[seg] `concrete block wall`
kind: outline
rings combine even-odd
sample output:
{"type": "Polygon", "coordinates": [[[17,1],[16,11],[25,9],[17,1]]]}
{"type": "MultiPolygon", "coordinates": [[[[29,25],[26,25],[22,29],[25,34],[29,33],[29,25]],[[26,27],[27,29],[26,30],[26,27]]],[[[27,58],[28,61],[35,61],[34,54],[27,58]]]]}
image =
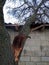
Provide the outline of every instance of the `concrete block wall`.
{"type": "Polygon", "coordinates": [[[21,65],[49,65],[49,30],[46,30],[42,32],[36,31],[32,32],[29,34],[31,37],[31,39],[27,39],[27,40],[24,46],[20,59],[18,64],[21,65]]]}

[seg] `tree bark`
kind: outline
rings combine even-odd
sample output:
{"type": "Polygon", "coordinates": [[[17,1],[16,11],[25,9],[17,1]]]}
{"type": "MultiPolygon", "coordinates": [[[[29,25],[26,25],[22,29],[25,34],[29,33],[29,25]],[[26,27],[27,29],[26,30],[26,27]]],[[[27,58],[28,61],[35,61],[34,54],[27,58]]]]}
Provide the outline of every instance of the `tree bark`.
{"type": "MultiPolygon", "coordinates": [[[[10,37],[4,25],[3,12],[3,6],[6,0],[0,0],[0,65],[15,65],[15,63],[12,51],[11,47],[10,38],[10,37]]],[[[17,64],[16,63],[16,65],[17,65],[17,64]]]]}

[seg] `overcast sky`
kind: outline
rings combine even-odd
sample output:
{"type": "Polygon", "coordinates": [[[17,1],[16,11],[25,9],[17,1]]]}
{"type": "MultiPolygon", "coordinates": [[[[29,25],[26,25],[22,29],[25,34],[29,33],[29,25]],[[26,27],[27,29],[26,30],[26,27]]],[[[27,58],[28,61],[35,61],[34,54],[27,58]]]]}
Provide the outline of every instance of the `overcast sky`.
{"type": "MultiPolygon", "coordinates": [[[[18,7],[24,3],[23,0],[21,0],[21,2],[18,1],[20,0],[6,0],[5,4],[3,8],[4,17],[4,21],[7,23],[11,23],[10,22],[14,24],[14,23],[23,24],[26,22],[20,23],[20,21],[10,14],[7,13],[7,12],[12,10],[12,8],[14,8],[18,7]],[[18,23],[18,21],[19,21],[19,22],[18,23]]],[[[36,1],[39,2],[39,0],[36,1]]],[[[29,15],[28,13],[27,16],[29,15]]],[[[28,0],[30,1],[32,0],[28,0]]],[[[41,1],[42,0],[40,0],[40,1],[41,1]]]]}
{"type": "MultiPolygon", "coordinates": [[[[14,24],[15,23],[20,24],[24,24],[26,22],[20,23],[21,22],[17,19],[15,19],[17,18],[12,15],[8,13],[6,13],[10,11],[11,12],[13,8],[14,8],[18,7],[24,3],[23,0],[21,0],[21,2],[18,1],[20,0],[6,0],[5,4],[3,8],[4,17],[4,21],[7,23],[13,23],[14,24]],[[19,22],[18,23],[18,21],[19,21],[19,22]]],[[[38,4],[42,1],[41,0],[37,0],[38,4]]],[[[48,2],[47,6],[49,4],[48,2]]],[[[29,15],[28,13],[27,17],[29,15]]],[[[28,0],[30,1],[32,0],[28,0]]],[[[12,13],[13,15],[13,12],[12,13]]]]}
{"type": "MultiPolygon", "coordinates": [[[[11,1],[13,0],[9,1],[11,0],[6,0],[5,4],[3,8],[4,17],[4,21],[7,23],[11,23],[10,22],[14,24],[15,23],[16,23],[20,24],[20,22],[18,23],[18,19],[17,19],[11,15],[6,12],[13,10],[12,9],[12,8],[16,8],[16,7],[20,6],[20,4],[19,0],[11,1]],[[16,1],[16,2],[15,3],[15,1],[16,1]]],[[[20,3],[23,4],[23,2],[20,3]]]]}

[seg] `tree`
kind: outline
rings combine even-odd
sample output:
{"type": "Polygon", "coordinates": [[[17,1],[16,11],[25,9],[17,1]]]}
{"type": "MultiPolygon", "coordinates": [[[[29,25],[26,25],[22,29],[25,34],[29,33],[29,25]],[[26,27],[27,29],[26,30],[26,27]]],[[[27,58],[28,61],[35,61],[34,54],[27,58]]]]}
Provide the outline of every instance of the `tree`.
{"type": "MultiPolygon", "coordinates": [[[[10,42],[10,38],[8,33],[5,27],[4,23],[3,14],[3,10],[2,9],[5,2],[5,0],[0,0],[0,65],[15,65],[15,63],[12,51],[10,42]]],[[[17,64],[16,63],[16,65],[17,65],[17,64]]]]}
{"type": "MultiPolygon", "coordinates": [[[[22,50],[26,40],[29,36],[28,36],[30,32],[30,24],[31,26],[32,22],[36,22],[37,20],[41,22],[45,21],[43,20],[44,18],[43,19],[44,16],[49,17],[48,13],[47,15],[48,11],[47,11],[49,8],[45,3],[48,1],[49,1],[49,0],[41,0],[40,3],[37,3],[37,0],[32,0],[32,2],[31,2],[28,0],[24,0],[24,3],[19,7],[15,8],[14,7],[12,11],[13,11],[17,12],[18,16],[16,17],[20,18],[20,17],[27,22],[25,24],[19,33],[16,40],[18,40],[18,42],[16,42],[21,44],[19,48],[19,45],[17,43],[16,48],[16,56],[17,54],[16,59],[17,57],[16,61],[19,61],[17,59],[20,57],[22,50]],[[28,18],[26,19],[25,20],[26,17],[24,15],[28,14],[29,12],[30,14],[28,18]],[[25,4],[27,7],[24,7],[25,4]],[[22,38],[22,37],[24,37],[23,41],[22,38]],[[24,16],[24,18],[22,17],[24,16]],[[42,11],[41,12],[41,10],[42,10],[42,11]],[[31,11],[32,12],[30,12],[30,11],[31,11]],[[20,42],[19,43],[19,41],[20,41],[20,42]],[[18,46],[17,47],[17,45],[18,45],[18,46]]],[[[0,34],[4,36],[3,40],[4,38],[5,40],[3,41],[8,43],[9,41],[9,40],[8,36],[7,31],[5,36],[3,35],[6,33],[2,34],[0,34]],[[7,39],[8,39],[8,40],[7,41],[7,39]]],[[[6,31],[5,29],[5,27],[3,22],[2,20],[1,25],[3,27],[0,28],[2,32],[6,31]]],[[[8,58],[11,58],[9,57],[10,55],[6,52],[4,50],[5,54],[8,54],[8,58]]],[[[1,35],[1,40],[2,44],[3,44],[2,37],[1,35]]],[[[8,49],[9,51],[9,46],[7,47],[8,49]]],[[[3,53],[1,49],[2,54],[0,55],[4,54],[3,53]]],[[[2,46],[0,44],[1,48],[2,49],[2,46]]],[[[0,8],[1,10],[2,10],[2,8],[0,8]]],[[[11,52],[10,50],[9,54],[11,52]]],[[[4,64],[6,65],[5,62],[4,64]]],[[[3,16],[2,19],[3,20],[3,16]]],[[[5,46],[4,48],[6,48],[5,46]]],[[[5,55],[4,57],[6,57],[5,55]]],[[[15,14],[15,13],[14,12],[14,14],[15,14]]],[[[6,43],[5,42],[5,44],[6,44],[6,43]]],[[[13,48],[14,48],[14,47],[13,46],[13,48]]],[[[8,63],[8,60],[7,61],[8,63]]],[[[2,65],[3,65],[3,64],[2,63],[2,65]]],[[[9,63],[9,65],[10,65],[10,64],[9,63]]],[[[2,11],[1,11],[1,12],[2,12],[2,11]]]]}
{"type": "MultiPolygon", "coordinates": [[[[23,40],[21,40],[22,42],[20,43],[20,42],[16,42],[21,44],[21,46],[17,48],[18,44],[17,44],[17,46],[16,46],[16,51],[18,53],[16,57],[18,59],[20,57],[22,50],[26,40],[27,39],[30,32],[30,26],[33,22],[36,23],[36,22],[41,22],[44,24],[43,22],[47,22],[48,20],[47,20],[49,18],[49,15],[47,14],[49,12],[49,8],[48,5],[46,5],[47,2],[49,2],[49,0],[41,0],[40,3],[37,3],[37,0],[31,0],[32,2],[30,2],[30,0],[24,0],[24,3],[22,5],[16,8],[13,8],[14,11],[16,11],[14,13],[17,12],[18,16],[17,17],[23,19],[23,22],[25,19],[26,22],[21,30],[19,33],[17,37],[19,37],[18,39],[16,38],[16,40],[18,40],[18,41],[22,38],[22,36],[24,36],[24,39],[23,40]],[[25,17],[26,14],[30,13],[29,16],[27,18],[25,17]],[[46,17],[44,18],[44,17],[46,17]],[[46,20],[45,19],[46,18],[46,20]],[[35,5],[36,5],[36,6],[35,5]],[[19,37],[20,36],[20,37],[19,37]],[[21,50],[20,50],[21,49],[21,50]]],[[[22,0],[21,0],[22,1],[22,0]]],[[[15,14],[16,15],[16,14],[15,14]]]]}

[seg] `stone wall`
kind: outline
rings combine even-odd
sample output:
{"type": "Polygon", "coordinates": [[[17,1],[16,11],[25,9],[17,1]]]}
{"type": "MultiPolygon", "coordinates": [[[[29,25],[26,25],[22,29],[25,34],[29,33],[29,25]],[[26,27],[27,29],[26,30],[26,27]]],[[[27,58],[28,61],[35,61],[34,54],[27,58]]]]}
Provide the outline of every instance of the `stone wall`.
{"type": "MultiPolygon", "coordinates": [[[[31,39],[27,39],[26,44],[25,42],[24,48],[21,55],[19,62],[19,65],[49,65],[49,30],[46,30],[42,32],[36,31],[30,33],[31,39]]],[[[12,32],[11,34],[10,32],[11,37],[11,41],[13,37],[14,39],[14,36],[18,33],[14,32],[16,33],[12,32]]]]}

